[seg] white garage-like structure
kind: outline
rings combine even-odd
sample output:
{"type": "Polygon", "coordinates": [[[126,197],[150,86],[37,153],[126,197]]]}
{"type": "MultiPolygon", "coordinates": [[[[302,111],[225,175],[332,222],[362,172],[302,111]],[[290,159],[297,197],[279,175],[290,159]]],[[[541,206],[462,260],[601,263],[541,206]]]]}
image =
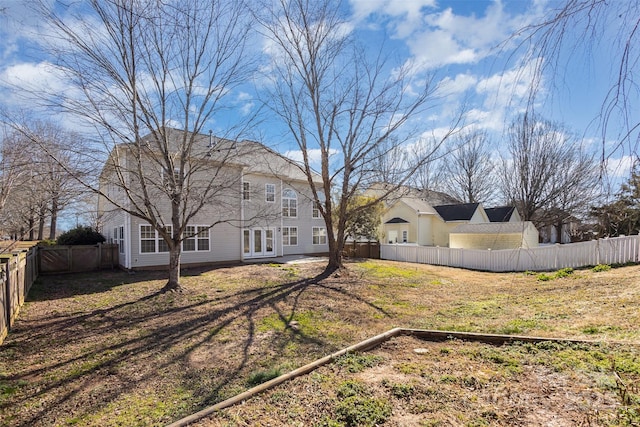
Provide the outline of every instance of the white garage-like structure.
{"type": "Polygon", "coordinates": [[[528,221],[520,222],[499,222],[467,224],[461,224],[450,232],[449,237],[449,247],[454,248],[477,249],[490,249],[494,250],[505,249],[528,248],[537,247],[539,240],[539,234],[532,222],[528,221]]]}

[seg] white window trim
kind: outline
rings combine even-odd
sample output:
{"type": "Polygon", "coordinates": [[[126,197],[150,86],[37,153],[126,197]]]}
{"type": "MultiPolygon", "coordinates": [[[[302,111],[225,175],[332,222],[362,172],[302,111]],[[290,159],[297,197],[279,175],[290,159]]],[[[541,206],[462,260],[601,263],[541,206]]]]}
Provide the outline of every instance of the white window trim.
{"type": "MultiPolygon", "coordinates": [[[[138,245],[139,243],[138,251],[139,255],[160,254],[168,253],[170,251],[160,251],[160,242],[165,240],[160,236],[158,232],[152,225],[148,224],[139,224],[138,233],[138,245]],[[143,239],[145,241],[149,241],[154,240],[154,252],[142,252],[142,243],[143,239]],[[142,238],[142,227],[151,227],[154,233],[154,238],[142,238]]],[[[170,225],[166,227],[171,227],[170,225]]]]}
{"type": "MultiPolygon", "coordinates": [[[[165,187],[171,184],[168,175],[164,169],[162,169],[161,172],[161,181],[165,187]]],[[[181,178],[180,169],[179,167],[174,167],[173,174],[173,179],[177,182],[179,182],[181,178]]]]}
{"type": "Polygon", "coordinates": [[[313,201],[312,204],[312,219],[322,219],[322,216],[320,212],[319,206],[320,202],[317,202],[313,201]]]}
{"type": "Polygon", "coordinates": [[[268,203],[275,203],[275,198],[276,188],[275,184],[266,183],[265,186],[265,202],[268,203]],[[274,200],[269,200],[269,195],[272,195],[273,199],[274,200]],[[267,188],[271,187],[273,191],[269,192],[267,188]]]}
{"type": "Polygon", "coordinates": [[[125,228],[123,224],[115,229],[119,230],[117,237],[116,243],[118,244],[119,248],[119,253],[124,255],[125,251],[125,245],[124,230],[125,228]]]}
{"type": "Polygon", "coordinates": [[[282,242],[283,246],[298,246],[298,238],[299,240],[298,227],[296,226],[285,226],[283,227],[282,228],[282,242]],[[296,244],[290,244],[291,236],[290,231],[291,229],[295,229],[296,240],[296,244]],[[289,230],[289,233],[287,237],[286,241],[284,235],[285,237],[284,231],[285,229],[289,230]]]}
{"type": "Polygon", "coordinates": [[[186,238],[182,240],[182,252],[189,252],[187,253],[196,252],[211,252],[211,237],[210,228],[208,225],[198,224],[188,224],[187,227],[194,227],[194,231],[195,233],[193,237],[189,237],[189,239],[194,239],[195,246],[193,250],[184,249],[184,243],[186,238]],[[208,249],[199,249],[199,240],[208,240],[208,249]],[[197,236],[203,231],[206,231],[207,235],[206,237],[201,237],[197,236]],[[205,230],[197,231],[200,229],[204,229],[205,230]]]}
{"type": "Polygon", "coordinates": [[[281,198],[282,200],[281,207],[282,205],[282,217],[289,218],[298,218],[298,208],[299,210],[298,201],[298,196],[296,191],[291,188],[288,188],[283,191],[281,198]],[[295,201],[295,215],[291,215],[291,201],[295,201]],[[295,197],[285,197],[285,192],[292,191],[295,197]],[[285,199],[287,202],[287,215],[284,215],[285,199]]]}
{"type": "Polygon", "coordinates": [[[316,226],[312,227],[312,244],[315,245],[326,245],[327,243],[328,236],[327,235],[326,227],[321,227],[316,226]],[[314,239],[316,236],[316,229],[318,232],[318,243],[314,243],[314,239]],[[324,234],[319,233],[322,230],[324,230],[324,234]],[[323,240],[320,238],[324,237],[324,242],[320,241],[323,240]]]}
{"type": "Polygon", "coordinates": [[[249,181],[243,181],[242,184],[242,200],[245,201],[250,201],[251,199],[251,189],[250,191],[251,186],[249,181]]]}

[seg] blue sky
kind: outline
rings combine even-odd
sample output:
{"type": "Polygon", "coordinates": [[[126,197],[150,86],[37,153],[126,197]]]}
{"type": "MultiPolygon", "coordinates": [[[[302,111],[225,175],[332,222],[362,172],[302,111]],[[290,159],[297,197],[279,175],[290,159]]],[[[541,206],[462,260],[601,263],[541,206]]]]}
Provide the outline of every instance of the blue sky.
{"type": "MultiPolygon", "coordinates": [[[[376,45],[383,40],[386,48],[402,61],[415,61],[418,73],[435,73],[442,86],[442,102],[437,110],[422,119],[430,132],[443,129],[462,104],[467,107],[466,122],[487,130],[491,133],[497,152],[501,152],[502,134],[511,117],[519,112],[528,94],[527,85],[533,71],[531,65],[521,62],[523,52],[512,51],[517,39],[504,43],[513,32],[529,24],[537,22],[552,8],[562,4],[557,0],[347,0],[345,12],[349,17],[351,31],[366,44],[376,45]]],[[[560,62],[561,72],[557,78],[543,80],[543,93],[548,96],[541,98],[539,109],[547,119],[560,122],[585,140],[585,145],[600,151],[602,138],[596,117],[608,87],[605,83],[611,74],[612,64],[603,59],[609,46],[606,39],[591,47],[588,54],[565,52],[568,58],[560,62]]],[[[30,107],[29,101],[21,98],[18,87],[25,82],[36,87],[40,85],[63,91],[67,89],[64,83],[49,72],[45,55],[38,50],[40,31],[37,21],[22,0],[0,0],[0,41],[0,103],[9,110],[30,107]]],[[[244,114],[256,107],[255,94],[246,88],[235,93],[238,114],[244,114]]],[[[618,151],[611,154],[610,168],[614,175],[624,176],[628,173],[629,153],[618,151]]],[[[284,142],[262,141],[296,157],[295,149],[284,142]]],[[[266,126],[258,131],[268,139],[278,139],[278,135],[266,126]]],[[[73,122],[58,116],[61,124],[73,128],[73,122]]]]}

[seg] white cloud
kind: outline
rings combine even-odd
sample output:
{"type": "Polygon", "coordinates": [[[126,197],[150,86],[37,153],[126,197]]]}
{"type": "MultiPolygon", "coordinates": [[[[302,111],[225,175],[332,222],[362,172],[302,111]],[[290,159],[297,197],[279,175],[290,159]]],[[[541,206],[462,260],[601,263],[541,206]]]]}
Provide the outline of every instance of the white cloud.
{"type": "Polygon", "coordinates": [[[625,155],[619,158],[609,158],[605,160],[605,167],[607,172],[610,177],[619,178],[623,178],[628,177],[633,166],[635,161],[635,156],[625,155]]]}
{"type": "Polygon", "coordinates": [[[423,20],[423,10],[432,9],[437,6],[436,0],[351,0],[351,4],[353,8],[355,18],[358,22],[366,19],[373,15],[386,15],[394,18],[389,24],[396,37],[401,38],[405,38],[415,31],[415,29],[421,25],[423,20]]]}
{"type": "Polygon", "coordinates": [[[245,116],[249,114],[253,108],[255,104],[253,102],[249,102],[242,105],[241,109],[240,107],[240,112],[242,116],[245,116]]]}
{"type": "Polygon", "coordinates": [[[445,95],[461,94],[476,86],[478,82],[478,77],[467,73],[463,74],[457,74],[454,78],[448,77],[444,77],[439,84],[439,92],[445,95]]]}
{"type": "MultiPolygon", "coordinates": [[[[321,160],[321,149],[308,149],[307,153],[311,167],[316,170],[320,170],[321,160]]],[[[303,152],[300,150],[289,150],[284,153],[284,156],[294,161],[302,163],[303,161],[303,152]]],[[[338,153],[338,150],[332,149],[330,152],[330,157],[332,157],[338,153]]]]}
{"type": "Polygon", "coordinates": [[[506,40],[518,29],[523,27],[539,16],[544,7],[537,3],[532,4],[525,12],[519,14],[506,12],[501,0],[496,0],[489,4],[482,15],[471,14],[467,15],[456,14],[452,7],[441,9],[435,0],[351,0],[356,22],[380,20],[390,29],[394,37],[404,40],[409,49],[414,62],[427,71],[443,66],[454,64],[474,64],[491,55],[495,48],[506,40]]]}

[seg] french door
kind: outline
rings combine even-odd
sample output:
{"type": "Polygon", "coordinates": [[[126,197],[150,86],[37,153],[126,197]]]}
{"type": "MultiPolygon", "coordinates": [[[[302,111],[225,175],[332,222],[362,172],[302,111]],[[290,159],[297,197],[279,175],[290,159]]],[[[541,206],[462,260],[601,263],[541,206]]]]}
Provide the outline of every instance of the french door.
{"type": "Polygon", "coordinates": [[[275,228],[250,228],[243,230],[243,253],[245,258],[258,257],[266,257],[275,255],[275,228]]]}

